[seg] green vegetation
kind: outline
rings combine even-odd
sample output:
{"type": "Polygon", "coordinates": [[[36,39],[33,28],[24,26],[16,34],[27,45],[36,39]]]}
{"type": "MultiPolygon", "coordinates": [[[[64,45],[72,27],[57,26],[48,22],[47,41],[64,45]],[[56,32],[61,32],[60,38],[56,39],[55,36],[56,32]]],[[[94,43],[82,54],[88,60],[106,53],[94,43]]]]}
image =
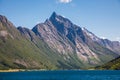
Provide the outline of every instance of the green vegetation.
{"type": "Polygon", "coordinates": [[[90,43],[90,41],[88,45],[92,51],[96,53],[101,61],[99,64],[99,65],[102,64],[106,63],[113,59],[117,57],[118,55],[112,51],[102,46],[97,43],[90,43]],[[92,46],[91,47],[91,45],[92,45],[92,46]]]}
{"type": "MultiPolygon", "coordinates": [[[[75,67],[79,68],[77,64],[77,66],[71,66],[74,64],[76,65],[76,61],[72,60],[72,59],[69,61],[64,60],[62,55],[61,55],[56,51],[51,50],[46,43],[45,43],[41,40],[36,38],[35,42],[32,42],[28,39],[20,35],[19,34],[19,38],[15,38],[13,39],[9,37],[6,38],[8,39],[2,40],[4,39],[0,38],[0,69],[46,69],[50,70],[55,69],[53,70],[58,69],[68,69],[77,68],[75,67]]],[[[14,33],[17,34],[19,33],[14,33]]]]}
{"type": "Polygon", "coordinates": [[[101,66],[97,66],[95,69],[108,70],[120,70],[120,57],[117,58],[101,66]]]}

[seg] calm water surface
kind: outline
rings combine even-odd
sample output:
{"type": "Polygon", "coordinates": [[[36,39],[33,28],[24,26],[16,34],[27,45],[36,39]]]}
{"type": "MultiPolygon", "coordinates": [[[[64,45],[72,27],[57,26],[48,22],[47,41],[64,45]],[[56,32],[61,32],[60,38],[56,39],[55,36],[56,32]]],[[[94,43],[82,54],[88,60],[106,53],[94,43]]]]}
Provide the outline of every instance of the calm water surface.
{"type": "Polygon", "coordinates": [[[90,70],[92,71],[82,70],[76,71],[78,70],[74,71],[76,70],[68,70],[66,71],[33,71],[17,72],[0,72],[0,80],[120,80],[120,71],[113,71],[109,70],[111,71],[105,70],[106,71],[92,70],[94,71],[90,70]]]}

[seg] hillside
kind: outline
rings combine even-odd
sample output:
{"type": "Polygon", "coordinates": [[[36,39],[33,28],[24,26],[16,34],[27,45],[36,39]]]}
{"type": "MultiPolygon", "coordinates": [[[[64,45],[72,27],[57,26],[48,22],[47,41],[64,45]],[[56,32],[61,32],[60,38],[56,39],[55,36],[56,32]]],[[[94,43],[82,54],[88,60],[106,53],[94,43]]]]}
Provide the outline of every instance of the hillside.
{"type": "Polygon", "coordinates": [[[109,70],[120,70],[120,57],[117,58],[101,66],[96,67],[96,69],[109,70]]]}

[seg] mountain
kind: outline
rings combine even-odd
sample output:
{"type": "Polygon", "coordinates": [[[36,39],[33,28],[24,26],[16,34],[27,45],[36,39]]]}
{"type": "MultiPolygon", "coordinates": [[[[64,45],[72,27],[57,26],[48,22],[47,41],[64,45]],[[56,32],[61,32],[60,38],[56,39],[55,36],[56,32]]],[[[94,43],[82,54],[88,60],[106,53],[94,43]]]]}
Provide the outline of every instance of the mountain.
{"type": "Polygon", "coordinates": [[[8,69],[13,68],[11,69],[17,68],[36,69],[85,69],[91,67],[98,66],[105,63],[109,62],[109,61],[114,59],[119,56],[120,50],[119,52],[119,47],[116,48],[116,46],[119,46],[120,42],[113,42],[109,40],[111,42],[109,43],[107,42],[94,35],[92,32],[90,32],[86,29],[81,28],[81,27],[74,24],[68,19],[64,17],[53,12],[49,19],[47,19],[44,23],[40,23],[33,27],[33,29],[31,30],[27,28],[19,26],[17,29],[5,16],[0,15],[0,64],[0,69],[8,69]],[[109,46],[111,47],[109,49],[108,45],[109,46]],[[105,44],[107,45],[103,45],[103,43],[105,44]]]}
{"type": "Polygon", "coordinates": [[[103,46],[96,43],[92,40],[90,39],[92,38],[87,35],[89,34],[85,34],[85,32],[78,26],[72,23],[69,19],[65,18],[60,15],[57,15],[54,11],[53,13],[49,19],[48,19],[43,23],[37,24],[32,30],[35,34],[44,40],[49,46],[50,47],[54,49],[52,50],[56,50],[61,54],[65,56],[63,57],[67,57],[66,60],[69,60],[71,56],[75,56],[78,60],[78,62],[83,63],[80,65],[84,64],[85,66],[96,65],[107,62],[107,61],[111,60],[117,56],[118,55],[114,52],[103,46]],[[106,58],[107,56],[107,60],[106,58]]]}

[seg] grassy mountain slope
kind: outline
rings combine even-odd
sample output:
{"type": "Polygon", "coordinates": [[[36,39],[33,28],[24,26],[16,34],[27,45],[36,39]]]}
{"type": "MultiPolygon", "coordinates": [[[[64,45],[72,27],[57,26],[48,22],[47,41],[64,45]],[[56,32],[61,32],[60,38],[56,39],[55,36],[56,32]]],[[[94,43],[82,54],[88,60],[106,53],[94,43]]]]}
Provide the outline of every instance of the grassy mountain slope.
{"type": "Polygon", "coordinates": [[[96,69],[109,70],[120,70],[120,57],[117,58],[101,66],[96,67],[96,69]]]}
{"type": "Polygon", "coordinates": [[[50,50],[48,48],[44,47],[44,45],[39,39],[39,45],[43,46],[43,48],[39,48],[33,43],[29,40],[23,37],[20,33],[11,22],[7,20],[4,16],[0,16],[0,69],[18,68],[44,68],[48,69],[57,68],[55,67],[56,65],[50,60],[49,60],[48,56],[45,54],[49,53],[50,50]],[[45,49],[47,51],[49,51],[44,53],[45,49]]]}

